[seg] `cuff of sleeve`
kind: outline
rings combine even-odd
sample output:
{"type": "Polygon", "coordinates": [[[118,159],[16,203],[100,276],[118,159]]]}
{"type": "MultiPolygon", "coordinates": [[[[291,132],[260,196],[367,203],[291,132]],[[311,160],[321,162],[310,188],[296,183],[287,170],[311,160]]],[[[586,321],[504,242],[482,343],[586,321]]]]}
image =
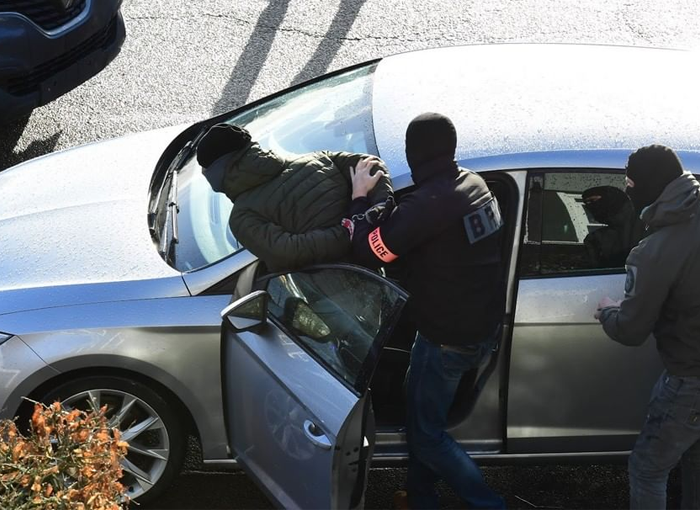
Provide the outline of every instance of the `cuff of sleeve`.
{"type": "Polygon", "coordinates": [[[611,316],[615,314],[619,311],[619,307],[607,307],[602,309],[599,317],[599,321],[601,324],[606,322],[611,316]]]}
{"type": "Polygon", "coordinates": [[[360,214],[365,212],[369,207],[369,200],[367,196],[363,197],[359,197],[353,200],[350,205],[350,209],[349,214],[351,217],[356,214],[360,214]]]}

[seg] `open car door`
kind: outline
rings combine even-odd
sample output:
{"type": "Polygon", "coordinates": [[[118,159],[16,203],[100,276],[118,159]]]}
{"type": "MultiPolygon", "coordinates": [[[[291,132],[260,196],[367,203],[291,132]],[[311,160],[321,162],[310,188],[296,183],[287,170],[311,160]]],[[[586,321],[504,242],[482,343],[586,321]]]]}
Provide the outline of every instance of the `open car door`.
{"type": "Polygon", "coordinates": [[[361,507],[374,439],[374,423],[368,386],[383,346],[398,319],[408,296],[403,290],[375,272],[356,266],[340,264],[313,267],[302,271],[266,276],[256,282],[255,290],[232,303],[223,312],[223,377],[227,423],[230,444],[239,463],[277,505],[283,508],[354,508],[361,507]]]}

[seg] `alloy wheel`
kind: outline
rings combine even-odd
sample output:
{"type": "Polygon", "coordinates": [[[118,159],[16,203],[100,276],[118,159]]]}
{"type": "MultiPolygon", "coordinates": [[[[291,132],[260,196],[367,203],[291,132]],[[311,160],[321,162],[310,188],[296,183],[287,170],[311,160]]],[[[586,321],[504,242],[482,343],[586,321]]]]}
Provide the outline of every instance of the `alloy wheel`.
{"type": "Polygon", "coordinates": [[[128,443],[128,454],[122,462],[123,477],[120,481],[127,489],[128,495],[132,500],[138,498],[152,488],[158,481],[164,472],[170,456],[170,440],[167,428],[158,414],[148,403],[129,393],[114,389],[90,389],[76,394],[63,400],[62,403],[65,408],[71,409],[75,408],[87,411],[107,406],[106,416],[110,427],[117,428],[121,433],[121,438],[128,443]]]}

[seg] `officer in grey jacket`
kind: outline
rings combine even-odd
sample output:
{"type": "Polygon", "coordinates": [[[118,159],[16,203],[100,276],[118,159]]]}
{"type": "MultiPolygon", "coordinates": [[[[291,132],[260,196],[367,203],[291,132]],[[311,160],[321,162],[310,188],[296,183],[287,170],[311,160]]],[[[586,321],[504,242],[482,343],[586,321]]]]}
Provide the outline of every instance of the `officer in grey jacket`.
{"type": "Polygon", "coordinates": [[[654,387],[646,420],[629,460],[630,508],[665,508],[667,479],[672,468],[681,460],[683,485],[683,499],[681,508],[700,508],[700,185],[692,174],[684,172],[677,156],[670,148],[659,145],[652,145],[638,149],[629,158],[627,168],[627,193],[648,230],[648,234],[630,253],[626,262],[627,275],[624,300],[616,302],[607,297],[600,301],[596,315],[608,336],[617,342],[632,346],[640,345],[653,333],[665,370],[654,387]]]}

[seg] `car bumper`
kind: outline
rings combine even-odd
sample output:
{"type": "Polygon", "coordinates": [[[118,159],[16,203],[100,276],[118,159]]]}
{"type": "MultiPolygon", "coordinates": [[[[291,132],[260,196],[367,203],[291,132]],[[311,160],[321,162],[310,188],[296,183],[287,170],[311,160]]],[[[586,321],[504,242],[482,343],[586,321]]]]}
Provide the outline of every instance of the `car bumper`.
{"type": "Polygon", "coordinates": [[[20,16],[0,13],[0,103],[0,122],[10,120],[29,113],[32,109],[46,104],[91,78],[109,64],[118,55],[125,37],[124,19],[118,9],[120,3],[110,2],[92,0],[88,2],[87,11],[79,23],[69,24],[65,30],[45,31],[30,21],[20,16]]]}

